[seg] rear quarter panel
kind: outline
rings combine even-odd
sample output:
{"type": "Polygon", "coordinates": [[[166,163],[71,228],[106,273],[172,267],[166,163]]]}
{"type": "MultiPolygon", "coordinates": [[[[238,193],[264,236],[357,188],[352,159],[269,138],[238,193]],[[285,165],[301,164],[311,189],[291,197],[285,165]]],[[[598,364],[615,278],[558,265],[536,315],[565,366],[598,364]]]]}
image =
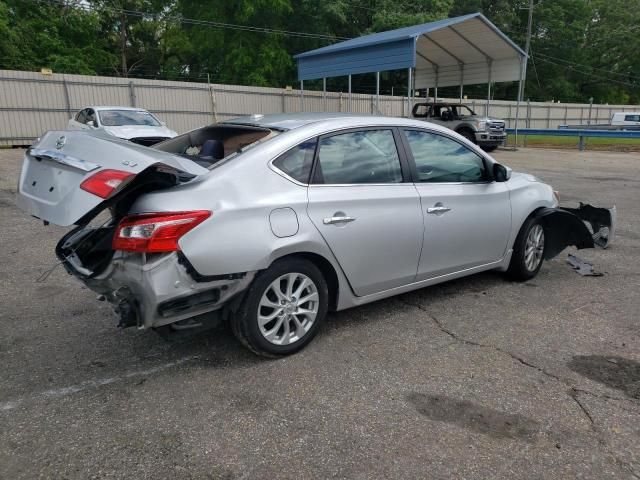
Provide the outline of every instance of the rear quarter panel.
{"type": "Polygon", "coordinates": [[[268,267],[274,260],[290,253],[307,252],[319,254],[331,262],[337,272],[340,268],[319,233],[307,215],[307,186],[298,185],[269,169],[269,161],[300,141],[293,139],[259,146],[214,169],[201,181],[147,194],[139,198],[132,208],[132,212],[174,211],[208,209],[214,212],[210,218],[181,238],[180,247],[195,269],[202,275],[219,275],[260,270],[268,267]],[[269,219],[273,210],[290,208],[295,213],[299,228],[290,236],[276,236],[269,219]]]}

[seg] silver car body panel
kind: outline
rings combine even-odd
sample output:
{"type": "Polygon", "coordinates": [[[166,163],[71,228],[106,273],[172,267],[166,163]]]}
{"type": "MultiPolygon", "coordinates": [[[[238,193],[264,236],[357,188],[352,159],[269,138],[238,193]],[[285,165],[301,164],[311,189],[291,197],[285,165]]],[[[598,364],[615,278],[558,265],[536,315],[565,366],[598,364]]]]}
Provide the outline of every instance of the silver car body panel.
{"type": "Polygon", "coordinates": [[[445,183],[417,184],[425,214],[424,242],[423,251],[419,264],[417,280],[422,280],[502,260],[506,252],[511,231],[511,210],[507,182],[501,183],[491,182],[485,183],[449,184],[445,183]],[[449,209],[445,211],[429,213],[430,209],[449,209]]]}
{"type": "MultiPolygon", "coordinates": [[[[530,214],[541,207],[557,206],[551,187],[527,175],[514,173],[508,181],[473,184],[304,185],[273,166],[273,161],[296,145],[324,134],[353,128],[377,126],[420,128],[454,138],[485,159],[486,168],[492,169],[495,159],[449,129],[419,120],[339,114],[294,114],[237,118],[226,123],[267,127],[283,132],[207,170],[179,156],[97,136],[77,133],[67,139],[64,152],[76,159],[85,159],[104,168],[121,168],[118,161],[136,173],[156,163],[198,176],[196,180],[138,196],[129,209],[129,213],[211,210],[212,216],[179,239],[180,252],[188,262],[188,269],[174,253],[158,259],[146,259],[143,254],[116,253],[109,268],[84,282],[116,304],[118,292],[125,286],[142,306],[140,326],[154,327],[216,309],[245,289],[256,273],[269,267],[276,259],[295,253],[322,257],[336,272],[338,293],[335,307],[340,310],[485,270],[507,268],[519,228],[530,214]],[[217,301],[191,310],[163,316],[157,312],[160,303],[223,287],[226,293],[217,301]],[[325,223],[325,219],[344,216],[355,218],[351,222],[325,223]],[[440,203],[451,210],[435,215],[427,211],[440,203]]],[[[20,180],[19,203],[27,212],[65,226],[101,201],[77,188],[49,208],[44,201],[31,202],[27,176],[33,162],[27,155],[20,180]]],[[[38,148],[51,149],[61,132],[46,133],[38,148]]]]}
{"type": "Polygon", "coordinates": [[[424,227],[419,196],[414,185],[410,183],[385,185],[311,185],[308,190],[308,214],[349,279],[355,295],[362,296],[414,282],[420,257],[424,227]],[[335,218],[338,223],[328,223],[335,218]],[[345,217],[348,223],[341,221],[345,217]]]}

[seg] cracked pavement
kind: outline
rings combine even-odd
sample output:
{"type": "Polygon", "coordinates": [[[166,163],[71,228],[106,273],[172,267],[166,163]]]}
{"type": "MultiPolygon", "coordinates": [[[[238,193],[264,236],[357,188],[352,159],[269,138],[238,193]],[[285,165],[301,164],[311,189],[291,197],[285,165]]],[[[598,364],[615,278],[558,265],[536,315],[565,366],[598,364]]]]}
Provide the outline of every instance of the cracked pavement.
{"type": "Polygon", "coordinates": [[[192,478],[196,479],[353,478],[640,479],[640,218],[640,171],[636,154],[523,149],[517,152],[497,151],[494,157],[515,169],[535,174],[559,189],[564,204],[582,200],[605,206],[615,203],[619,211],[618,237],[609,251],[585,250],[577,254],[606,274],[602,277],[579,277],[566,262],[566,252],[544,265],[538,277],[527,283],[510,283],[497,273],[480,274],[331,315],[321,334],[301,354],[275,361],[259,359],[239,346],[225,328],[169,344],[153,333],[118,329],[111,309],[58,268],[43,283],[34,281],[55,263],[53,248],[64,229],[44,226],[16,210],[13,197],[22,151],[0,150],[0,243],[2,247],[0,306],[0,478],[192,478]]]}

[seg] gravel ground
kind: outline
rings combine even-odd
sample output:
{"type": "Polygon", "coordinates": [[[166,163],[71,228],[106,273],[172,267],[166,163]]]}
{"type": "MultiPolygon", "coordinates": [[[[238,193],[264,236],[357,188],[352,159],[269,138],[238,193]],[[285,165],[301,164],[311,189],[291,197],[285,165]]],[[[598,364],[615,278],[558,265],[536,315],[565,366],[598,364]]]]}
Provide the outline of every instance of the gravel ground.
{"type": "Polygon", "coordinates": [[[566,204],[586,199],[598,205],[618,205],[619,225],[617,242],[607,251],[586,250],[578,253],[606,275],[602,277],[579,277],[566,263],[566,252],[544,265],[538,277],[527,283],[510,283],[497,273],[481,274],[331,315],[322,333],[300,354],[276,361],[261,360],[240,347],[224,327],[180,342],[166,342],[152,332],[116,329],[112,310],[58,267],[43,283],[35,280],[55,263],[53,248],[64,229],[43,225],[15,209],[14,194],[22,151],[0,149],[0,243],[2,247],[0,305],[0,478],[102,478],[311,479],[326,478],[613,479],[640,478],[640,207],[640,156],[633,154],[522,149],[517,152],[497,151],[496,158],[518,170],[528,171],[555,185],[566,204]]]}

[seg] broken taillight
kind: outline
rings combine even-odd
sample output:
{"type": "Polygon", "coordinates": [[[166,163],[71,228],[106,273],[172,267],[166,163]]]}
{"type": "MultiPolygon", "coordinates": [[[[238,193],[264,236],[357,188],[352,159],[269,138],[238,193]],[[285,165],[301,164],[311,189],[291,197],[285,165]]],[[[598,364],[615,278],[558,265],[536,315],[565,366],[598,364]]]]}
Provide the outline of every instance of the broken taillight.
{"type": "Polygon", "coordinates": [[[117,190],[123,187],[128,181],[132,180],[135,175],[129,172],[118,170],[106,169],[98,172],[84,180],[80,185],[81,189],[105,199],[109,197],[117,190]]]}
{"type": "Polygon", "coordinates": [[[127,216],[118,224],[112,244],[112,249],[117,250],[151,253],[176,251],[180,250],[178,242],[181,237],[209,217],[212,212],[205,210],[198,211],[153,213],[127,216]]]}

